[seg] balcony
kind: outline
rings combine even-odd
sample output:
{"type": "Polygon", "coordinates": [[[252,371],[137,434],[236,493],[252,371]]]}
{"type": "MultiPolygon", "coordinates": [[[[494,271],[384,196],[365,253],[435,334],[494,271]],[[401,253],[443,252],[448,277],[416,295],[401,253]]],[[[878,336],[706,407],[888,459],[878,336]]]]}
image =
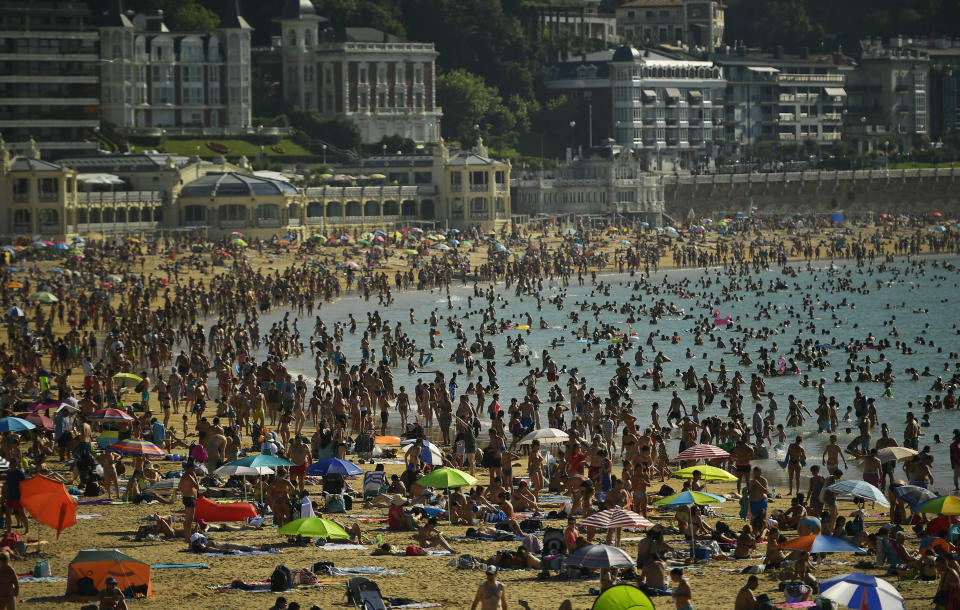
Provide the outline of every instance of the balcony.
{"type": "Polygon", "coordinates": [[[780,73],[776,76],[779,83],[794,84],[814,84],[821,83],[842,84],[846,81],[844,75],[840,74],[796,74],[780,73]]]}
{"type": "Polygon", "coordinates": [[[779,101],[782,102],[795,102],[796,100],[796,95],[794,94],[780,94],[779,97],[779,101]]]}
{"type": "Polygon", "coordinates": [[[485,184],[481,183],[482,184],[470,184],[470,192],[489,192],[489,184],[485,184]]]}
{"type": "Polygon", "coordinates": [[[779,113],[779,121],[784,122],[792,122],[796,120],[796,115],[793,113],[779,113]]]}
{"type": "Polygon", "coordinates": [[[451,184],[449,188],[450,192],[454,192],[458,193],[462,191],[462,184],[451,184]]]}
{"type": "Polygon", "coordinates": [[[277,228],[281,226],[281,220],[278,218],[261,218],[257,220],[257,226],[261,228],[277,228]]]}
{"type": "Polygon", "coordinates": [[[826,113],[822,115],[824,120],[833,121],[841,121],[843,117],[842,113],[826,113]]]}
{"type": "Polygon", "coordinates": [[[299,218],[289,218],[287,225],[293,227],[297,227],[301,226],[301,219],[299,218]]]}
{"type": "Polygon", "coordinates": [[[234,229],[243,228],[247,226],[247,220],[222,220],[218,223],[220,228],[227,229],[234,229]]]}
{"type": "Polygon", "coordinates": [[[778,136],[780,141],[795,141],[797,136],[793,133],[779,133],[778,136]]]}
{"type": "Polygon", "coordinates": [[[839,132],[825,132],[821,134],[820,140],[829,141],[838,141],[842,139],[842,134],[839,132]]]}

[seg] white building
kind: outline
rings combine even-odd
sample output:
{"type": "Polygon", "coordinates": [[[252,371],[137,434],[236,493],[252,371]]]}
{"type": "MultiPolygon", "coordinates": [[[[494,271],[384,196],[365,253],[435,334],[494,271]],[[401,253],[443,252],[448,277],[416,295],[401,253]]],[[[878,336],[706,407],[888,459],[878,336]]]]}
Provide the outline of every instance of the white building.
{"type": "Polygon", "coordinates": [[[163,129],[167,135],[177,135],[180,128],[215,128],[227,133],[245,133],[251,125],[250,25],[239,15],[236,0],[228,3],[228,11],[222,18],[216,34],[170,32],[164,23],[162,10],[153,14],[130,17],[122,13],[106,17],[100,24],[101,54],[101,107],[103,118],[110,120],[122,130],[147,133],[163,129]]]}
{"type": "Polygon", "coordinates": [[[399,135],[421,143],[439,140],[442,112],[435,100],[435,60],[437,53],[433,44],[408,42],[372,28],[347,28],[339,32],[324,26],[328,19],[318,16],[311,0],[287,0],[279,19],[281,34],[275,45],[281,57],[284,98],[303,109],[315,110],[327,115],[341,115],[349,118],[358,126],[363,142],[376,142],[387,136],[399,135]]]}

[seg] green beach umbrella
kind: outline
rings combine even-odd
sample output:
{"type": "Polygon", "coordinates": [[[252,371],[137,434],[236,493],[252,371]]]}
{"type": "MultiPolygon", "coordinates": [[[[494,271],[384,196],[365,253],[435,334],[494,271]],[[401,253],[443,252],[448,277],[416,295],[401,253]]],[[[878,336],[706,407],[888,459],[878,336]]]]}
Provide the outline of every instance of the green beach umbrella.
{"type": "Polygon", "coordinates": [[[467,487],[477,483],[477,479],[469,474],[453,468],[439,468],[418,480],[418,484],[425,487],[444,488],[467,487]]]}
{"type": "Polygon", "coordinates": [[[623,584],[614,586],[605,591],[597,598],[592,607],[592,610],[654,610],[654,606],[648,596],[638,588],[632,585],[623,584]]]}
{"type": "Polygon", "coordinates": [[[242,247],[246,247],[248,245],[246,241],[240,238],[233,238],[230,243],[233,245],[242,247]]]}
{"type": "Polygon", "coordinates": [[[134,386],[138,384],[143,381],[141,377],[131,373],[118,373],[113,376],[114,381],[121,383],[131,382],[134,386]]]}
{"type": "Polygon", "coordinates": [[[313,517],[296,519],[288,523],[279,529],[278,533],[284,535],[298,535],[310,538],[341,539],[349,539],[349,534],[340,526],[336,523],[328,519],[313,517]]]}
{"type": "Polygon", "coordinates": [[[60,301],[56,296],[51,293],[47,292],[36,292],[38,293],[31,294],[28,298],[28,300],[36,302],[47,303],[56,303],[60,301]]]}

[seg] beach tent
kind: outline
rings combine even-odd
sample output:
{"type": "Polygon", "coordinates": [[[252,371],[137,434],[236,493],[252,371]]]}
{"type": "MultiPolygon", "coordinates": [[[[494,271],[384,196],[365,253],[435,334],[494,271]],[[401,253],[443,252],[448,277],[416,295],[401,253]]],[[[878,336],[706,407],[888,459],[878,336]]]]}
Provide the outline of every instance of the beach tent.
{"type": "Polygon", "coordinates": [[[592,610],[654,610],[654,606],[648,596],[635,586],[623,584],[611,587],[605,591],[597,598],[592,607],[592,610]]]}
{"type": "Polygon", "coordinates": [[[66,595],[74,595],[79,593],[78,583],[81,578],[88,577],[92,579],[95,587],[99,591],[105,588],[105,580],[110,577],[117,580],[118,587],[126,595],[130,594],[148,597],[152,594],[150,565],[135,559],[117,550],[101,550],[91,549],[82,551],[69,563],[66,595]]]}
{"type": "Polygon", "coordinates": [[[244,502],[216,503],[204,497],[198,497],[196,503],[194,516],[195,520],[203,520],[209,522],[241,521],[257,516],[256,510],[252,504],[244,502]]]}

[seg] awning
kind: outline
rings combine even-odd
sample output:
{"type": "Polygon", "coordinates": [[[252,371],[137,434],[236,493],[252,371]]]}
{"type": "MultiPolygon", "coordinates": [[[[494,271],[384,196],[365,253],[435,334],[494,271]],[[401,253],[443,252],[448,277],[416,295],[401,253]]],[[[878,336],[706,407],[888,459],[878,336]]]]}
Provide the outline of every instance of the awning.
{"type": "Polygon", "coordinates": [[[678,88],[671,88],[667,87],[669,88],[665,88],[665,94],[668,99],[679,99],[680,93],[678,88]]]}
{"type": "Polygon", "coordinates": [[[778,69],[772,67],[762,66],[748,66],[747,70],[760,73],[779,73],[778,69]]]}
{"type": "Polygon", "coordinates": [[[104,173],[82,173],[77,176],[78,182],[82,182],[86,184],[99,185],[123,185],[124,181],[119,177],[115,175],[104,173]]]}
{"type": "Polygon", "coordinates": [[[657,94],[654,89],[643,89],[642,92],[643,97],[652,100],[657,100],[657,94]]]}
{"type": "Polygon", "coordinates": [[[702,99],[702,92],[699,90],[689,90],[688,93],[688,97],[692,99],[696,99],[698,100],[702,99]]]}
{"type": "Polygon", "coordinates": [[[847,95],[844,88],[825,87],[824,90],[826,95],[832,97],[844,97],[847,95]]]}

